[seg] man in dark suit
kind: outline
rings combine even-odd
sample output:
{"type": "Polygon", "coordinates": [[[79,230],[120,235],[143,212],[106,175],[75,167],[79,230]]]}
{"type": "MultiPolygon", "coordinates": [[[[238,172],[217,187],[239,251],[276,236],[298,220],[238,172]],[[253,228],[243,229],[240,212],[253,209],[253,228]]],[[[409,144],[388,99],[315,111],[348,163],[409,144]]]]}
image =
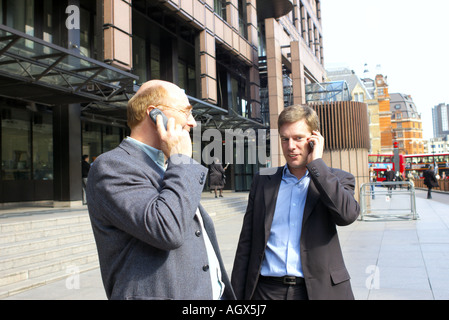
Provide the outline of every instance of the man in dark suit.
{"type": "Polygon", "coordinates": [[[424,171],[423,175],[424,179],[424,183],[428,188],[427,199],[432,199],[431,190],[435,187],[439,187],[438,181],[435,175],[434,169],[434,165],[430,165],[429,169],[425,171],[424,171]]]}
{"type": "Polygon", "coordinates": [[[207,170],[191,158],[192,146],[189,132],[196,124],[189,101],[183,90],[171,83],[155,80],[144,83],[128,105],[128,123],[132,133],[115,149],[98,157],[90,169],[87,192],[88,207],[98,251],[103,282],[108,299],[231,299],[235,297],[222,261],[212,221],[200,204],[201,193],[205,183],[207,170]],[[169,119],[165,130],[160,114],[155,124],[148,114],[155,108],[160,109],[169,119]]]}
{"type": "Polygon", "coordinates": [[[232,273],[232,283],[237,299],[252,299],[256,300],[275,299],[295,300],[300,299],[354,299],[349,275],[344,263],[336,229],[336,225],[342,226],[351,224],[358,216],[360,208],[353,196],[354,192],[355,178],[349,173],[328,167],[322,159],[324,139],[319,132],[319,121],[315,112],[310,107],[295,105],[285,109],[279,116],[278,125],[283,153],[287,163],[273,174],[260,173],[255,176],[249,196],[249,200],[238,245],[232,273]]]}
{"type": "MultiPolygon", "coordinates": [[[[387,182],[392,182],[396,181],[396,177],[394,171],[392,171],[390,166],[387,166],[387,169],[385,173],[385,177],[387,182]]],[[[392,195],[392,190],[394,186],[393,185],[389,185],[387,186],[388,190],[389,197],[393,196],[392,195]]]]}

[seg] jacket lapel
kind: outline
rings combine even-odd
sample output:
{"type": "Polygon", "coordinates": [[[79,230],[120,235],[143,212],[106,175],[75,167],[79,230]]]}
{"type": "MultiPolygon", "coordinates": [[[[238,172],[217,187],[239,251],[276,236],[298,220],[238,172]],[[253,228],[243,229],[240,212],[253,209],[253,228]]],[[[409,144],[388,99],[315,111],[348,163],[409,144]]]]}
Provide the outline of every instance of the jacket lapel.
{"type": "Polygon", "coordinates": [[[278,194],[281,182],[283,169],[285,167],[279,167],[277,171],[274,175],[269,175],[265,176],[266,181],[263,185],[263,189],[265,205],[265,215],[264,219],[265,237],[265,242],[269,241],[268,240],[274,215],[277,199],[278,194]]]}
{"type": "Polygon", "coordinates": [[[309,186],[305,205],[302,223],[303,227],[306,221],[313,211],[315,207],[318,200],[319,200],[320,196],[319,192],[314,183],[312,179],[311,180],[309,186]]]}

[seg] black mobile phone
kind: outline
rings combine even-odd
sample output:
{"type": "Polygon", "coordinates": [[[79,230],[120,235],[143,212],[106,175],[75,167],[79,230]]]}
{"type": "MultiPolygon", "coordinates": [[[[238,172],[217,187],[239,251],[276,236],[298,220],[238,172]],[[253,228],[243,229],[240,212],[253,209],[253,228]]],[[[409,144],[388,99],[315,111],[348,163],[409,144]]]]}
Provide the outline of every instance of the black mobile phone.
{"type": "Polygon", "coordinates": [[[313,141],[310,141],[309,144],[312,150],[314,148],[314,144],[313,141]]]}
{"type": "Polygon", "coordinates": [[[157,124],[157,120],[156,120],[158,115],[161,115],[162,117],[163,123],[166,130],[167,130],[167,125],[168,119],[165,115],[160,109],[154,108],[150,113],[149,115],[152,120],[153,120],[155,124],[157,124]]]}

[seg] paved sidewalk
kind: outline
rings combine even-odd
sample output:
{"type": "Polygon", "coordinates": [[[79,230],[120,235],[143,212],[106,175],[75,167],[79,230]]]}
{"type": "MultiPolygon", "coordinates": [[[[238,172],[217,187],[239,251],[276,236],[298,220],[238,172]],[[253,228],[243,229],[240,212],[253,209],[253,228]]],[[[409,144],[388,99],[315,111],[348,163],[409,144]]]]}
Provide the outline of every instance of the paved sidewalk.
{"type": "MultiPolygon", "coordinates": [[[[349,270],[355,297],[359,300],[440,300],[449,299],[449,195],[434,192],[432,201],[425,199],[426,191],[417,191],[416,203],[419,220],[389,221],[385,219],[376,221],[358,221],[347,227],[338,228],[346,264],[349,270]]],[[[102,285],[99,269],[79,274],[79,289],[73,288],[73,279],[63,280],[10,297],[6,300],[102,300],[106,299],[102,285]]],[[[214,222],[227,270],[230,274],[243,217],[242,213],[214,222]]],[[[392,201],[401,201],[393,195],[392,201]]]]}
{"type": "MultiPolygon", "coordinates": [[[[426,191],[416,190],[417,220],[397,221],[358,221],[350,226],[340,229],[340,236],[346,263],[352,278],[353,289],[357,299],[367,300],[408,300],[417,299],[444,300],[449,298],[449,195],[434,192],[432,201],[426,199],[426,191]]],[[[396,202],[401,201],[394,195],[389,202],[396,202]]]]}

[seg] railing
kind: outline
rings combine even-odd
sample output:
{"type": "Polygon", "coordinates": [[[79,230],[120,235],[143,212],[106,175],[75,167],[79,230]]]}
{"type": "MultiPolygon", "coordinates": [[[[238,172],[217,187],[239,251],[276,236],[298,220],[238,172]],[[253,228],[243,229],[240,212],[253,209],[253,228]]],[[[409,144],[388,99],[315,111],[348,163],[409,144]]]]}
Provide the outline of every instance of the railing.
{"type": "Polygon", "coordinates": [[[397,182],[382,182],[364,183],[360,188],[360,203],[361,209],[360,220],[398,219],[411,219],[416,220],[417,218],[415,192],[415,188],[413,183],[409,181],[399,181],[397,182]]]}
{"type": "MultiPolygon", "coordinates": [[[[446,180],[441,179],[439,180],[438,181],[439,187],[431,189],[434,190],[449,192],[449,180],[445,179],[446,180]]],[[[415,188],[422,188],[427,189],[427,187],[424,183],[424,179],[416,179],[415,181],[414,179],[415,188]]]]}

